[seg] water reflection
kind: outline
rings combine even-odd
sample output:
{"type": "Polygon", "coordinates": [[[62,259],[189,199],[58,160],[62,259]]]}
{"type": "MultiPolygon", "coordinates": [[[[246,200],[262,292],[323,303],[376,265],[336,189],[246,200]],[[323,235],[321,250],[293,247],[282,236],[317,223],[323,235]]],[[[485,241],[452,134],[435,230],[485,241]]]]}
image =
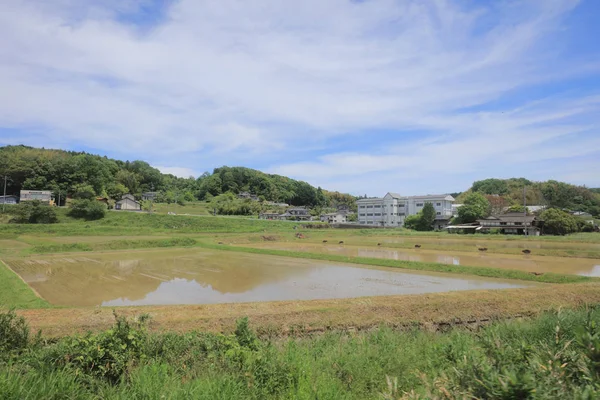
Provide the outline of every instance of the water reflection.
{"type": "Polygon", "coordinates": [[[366,268],[320,261],[213,251],[194,250],[154,251],[106,254],[84,257],[69,258],[53,257],[8,261],[11,267],[44,298],[52,304],[68,306],[96,306],[189,304],[341,298],[379,295],[410,294],[458,290],[507,288],[525,286],[509,281],[403,273],[393,269],[377,268],[366,268]]]}
{"type": "Polygon", "coordinates": [[[369,247],[310,244],[306,243],[266,243],[258,246],[265,248],[322,253],[337,254],[352,257],[381,258],[397,260],[420,262],[431,262],[456,265],[489,267],[522,270],[530,272],[547,272],[593,276],[600,276],[600,272],[597,269],[598,259],[523,255],[512,255],[488,253],[460,252],[447,252],[421,249],[413,250],[401,250],[376,247],[369,247]]]}

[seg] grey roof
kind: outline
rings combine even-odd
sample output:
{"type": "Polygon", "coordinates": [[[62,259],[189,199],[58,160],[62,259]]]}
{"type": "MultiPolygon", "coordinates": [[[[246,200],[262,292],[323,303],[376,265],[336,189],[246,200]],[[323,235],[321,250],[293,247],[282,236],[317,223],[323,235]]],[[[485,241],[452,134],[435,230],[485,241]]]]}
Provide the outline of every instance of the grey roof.
{"type": "Polygon", "coordinates": [[[392,197],[397,199],[401,199],[405,197],[406,196],[403,196],[398,193],[388,192],[388,194],[392,197]]]}

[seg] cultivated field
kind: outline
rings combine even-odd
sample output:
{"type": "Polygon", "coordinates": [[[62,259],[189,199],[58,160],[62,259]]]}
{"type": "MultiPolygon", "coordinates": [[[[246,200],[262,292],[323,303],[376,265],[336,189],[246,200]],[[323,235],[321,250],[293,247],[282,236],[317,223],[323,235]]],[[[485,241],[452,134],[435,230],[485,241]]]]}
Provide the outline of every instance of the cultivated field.
{"type": "Polygon", "coordinates": [[[0,224],[0,309],[0,326],[11,340],[0,341],[0,398],[52,398],[68,392],[75,398],[275,398],[338,399],[461,398],[466,397],[526,398],[535,393],[543,398],[593,398],[599,392],[593,343],[600,343],[596,326],[600,321],[600,234],[584,234],[567,237],[520,238],[499,236],[461,236],[436,233],[418,234],[403,230],[336,230],[317,225],[309,229],[300,223],[233,218],[110,212],[105,219],[94,222],[75,221],[62,215],[60,223],[49,226],[0,224]],[[42,340],[28,336],[20,317],[36,332],[41,329],[42,340]],[[139,324],[130,322],[143,315],[150,321],[139,324]],[[3,364],[2,354],[10,355],[12,362],[3,364]],[[552,368],[558,368],[563,378],[557,379],[552,368]],[[5,313],[15,307],[16,314],[5,313]]]}

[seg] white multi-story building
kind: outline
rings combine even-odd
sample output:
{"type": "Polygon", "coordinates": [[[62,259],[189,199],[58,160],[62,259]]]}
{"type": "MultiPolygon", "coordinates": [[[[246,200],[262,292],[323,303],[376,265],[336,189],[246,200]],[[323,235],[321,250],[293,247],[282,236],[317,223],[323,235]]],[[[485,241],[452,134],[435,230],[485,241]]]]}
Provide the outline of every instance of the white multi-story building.
{"type": "Polygon", "coordinates": [[[389,227],[399,227],[403,226],[405,217],[411,215],[415,215],[424,208],[425,203],[432,203],[436,212],[436,226],[441,225],[443,221],[449,221],[453,216],[453,212],[452,205],[455,200],[451,195],[403,196],[396,193],[388,193],[382,198],[373,198],[361,199],[357,201],[358,211],[358,223],[365,225],[373,225],[389,227]]]}

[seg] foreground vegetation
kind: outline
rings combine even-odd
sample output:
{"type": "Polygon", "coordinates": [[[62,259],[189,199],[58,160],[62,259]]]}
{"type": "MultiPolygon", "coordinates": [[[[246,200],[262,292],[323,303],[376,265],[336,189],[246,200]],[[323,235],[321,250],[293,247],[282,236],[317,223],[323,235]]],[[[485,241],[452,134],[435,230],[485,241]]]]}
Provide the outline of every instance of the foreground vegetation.
{"type": "Polygon", "coordinates": [[[429,332],[416,329],[402,332],[383,327],[367,333],[348,334],[332,332],[312,338],[281,340],[259,339],[245,319],[239,320],[234,333],[229,335],[194,332],[183,334],[146,332],[144,315],[135,322],[118,317],[113,327],[106,331],[47,342],[39,337],[30,335],[25,322],[12,313],[0,314],[0,397],[4,399],[123,399],[127,398],[212,399],[418,399],[488,398],[499,399],[594,399],[600,395],[600,309],[590,309],[545,314],[533,320],[500,322],[477,331],[451,330],[447,332],[429,332]]]}

